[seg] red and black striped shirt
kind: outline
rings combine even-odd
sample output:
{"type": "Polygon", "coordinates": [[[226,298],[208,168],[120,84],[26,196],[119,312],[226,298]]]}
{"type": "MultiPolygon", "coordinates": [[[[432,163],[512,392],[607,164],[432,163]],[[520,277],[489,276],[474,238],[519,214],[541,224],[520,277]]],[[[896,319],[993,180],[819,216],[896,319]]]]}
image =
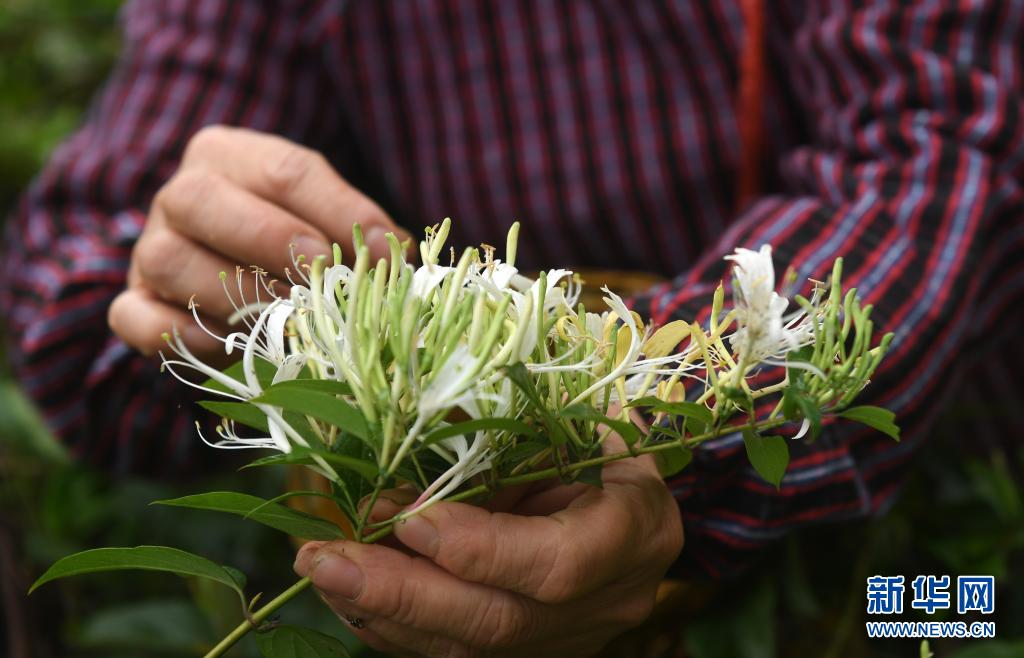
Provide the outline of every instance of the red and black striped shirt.
{"type": "Polygon", "coordinates": [[[814,444],[793,444],[791,468],[778,492],[748,467],[740,440],[728,436],[704,447],[692,467],[673,482],[688,533],[684,559],[718,574],[798,525],[875,513],[889,504],[943,394],[949,393],[962,355],[989,341],[1022,299],[1024,1],[969,0],[908,3],[792,0],[765,2],[466,0],[273,2],[145,0],[125,6],[123,57],[80,128],[33,183],[9,228],[2,292],[17,373],[55,431],[76,453],[123,470],[174,470],[198,448],[187,390],[113,336],[105,323],[107,305],[124,286],[129,257],[155,190],[172,174],[190,136],[206,124],[223,123],[276,133],[317,149],[411,231],[451,215],[457,243],[494,242],[514,218],[524,222],[519,260],[526,267],[565,265],[651,270],[675,278],[635,302],[653,320],[705,318],[714,287],[726,271],[721,257],[736,247],[772,243],[779,263],[792,262],[801,276],[823,278],[836,256],[846,258],[846,281],[873,303],[876,327],[896,334],[894,348],[864,397],[895,410],[905,431],[902,444],[856,426],[833,426],[814,444]],[[760,193],[740,207],[737,193],[760,193]]]}

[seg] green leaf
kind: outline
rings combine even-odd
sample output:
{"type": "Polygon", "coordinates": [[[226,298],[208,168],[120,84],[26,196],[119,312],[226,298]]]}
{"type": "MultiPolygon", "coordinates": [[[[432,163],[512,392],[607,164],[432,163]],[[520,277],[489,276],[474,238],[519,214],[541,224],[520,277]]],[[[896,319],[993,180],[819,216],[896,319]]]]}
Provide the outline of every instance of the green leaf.
{"type": "MultiPolygon", "coordinates": [[[[668,402],[652,396],[635,399],[626,406],[631,407],[645,407],[649,413],[664,413],[669,416],[681,416],[688,419],[687,428],[695,435],[705,433],[713,423],[713,414],[704,405],[688,401],[668,402]]],[[[666,428],[658,428],[658,431],[662,431],[666,428]]]]}
{"type": "Polygon", "coordinates": [[[425,447],[444,439],[465,434],[472,434],[481,430],[497,430],[506,431],[519,436],[531,436],[537,434],[533,427],[513,418],[479,418],[438,428],[430,432],[424,437],[422,443],[425,447]]]}
{"type": "Polygon", "coordinates": [[[318,456],[330,464],[355,472],[371,484],[375,483],[379,472],[377,465],[368,461],[349,456],[327,451],[320,451],[294,446],[292,452],[272,455],[251,462],[243,468],[262,466],[287,464],[316,465],[314,456],[318,456]]]}
{"type": "Polygon", "coordinates": [[[0,436],[4,444],[4,451],[9,454],[15,452],[38,458],[46,464],[64,464],[70,461],[65,449],[46,427],[37,411],[12,381],[0,381],[0,409],[4,409],[0,416],[0,436]]]}
{"type": "Polygon", "coordinates": [[[269,631],[256,634],[256,642],[262,655],[266,658],[350,658],[350,654],[345,646],[337,639],[308,628],[286,625],[281,625],[269,631]]]}
{"type": "Polygon", "coordinates": [[[254,406],[246,402],[204,401],[197,403],[205,409],[219,416],[268,433],[269,431],[265,414],[254,406]]]}
{"type": "Polygon", "coordinates": [[[747,391],[737,387],[729,386],[723,386],[721,390],[724,394],[725,398],[733,402],[741,409],[747,411],[751,411],[754,405],[752,396],[747,391]]]}
{"type": "Polygon", "coordinates": [[[663,403],[664,401],[657,397],[653,396],[646,396],[641,398],[637,398],[625,405],[627,407],[652,407],[663,403]]]}
{"type": "Polygon", "coordinates": [[[239,515],[293,536],[313,540],[332,540],[345,538],[345,534],[334,524],[325,520],[306,515],[282,505],[251,495],[234,492],[213,492],[157,501],[153,504],[223,512],[239,515]]]}
{"type": "MultiPolygon", "coordinates": [[[[811,358],[813,357],[814,349],[813,345],[806,345],[797,350],[787,353],[787,361],[791,362],[810,363],[811,358]]],[[[798,381],[802,382],[804,376],[807,371],[802,368],[787,368],[787,373],[791,381],[798,381]]]]}
{"type": "Polygon", "coordinates": [[[591,485],[599,488],[603,488],[602,473],[603,469],[602,465],[595,465],[583,469],[578,472],[575,478],[576,481],[591,485]]]}
{"type": "Polygon", "coordinates": [[[688,449],[680,447],[674,447],[669,449],[656,452],[655,457],[659,472],[662,477],[670,477],[675,475],[682,471],[692,460],[692,451],[688,449]]]}
{"type": "Polygon", "coordinates": [[[895,423],[895,413],[878,406],[862,406],[852,407],[838,413],[838,416],[859,422],[886,434],[896,441],[900,441],[900,429],[895,423]]]}
{"type": "MultiPolygon", "coordinates": [[[[111,650],[116,647],[120,656],[126,648],[133,655],[162,655],[166,653],[194,655],[198,646],[212,645],[218,638],[212,633],[209,622],[189,599],[149,599],[97,610],[90,610],[90,615],[73,626],[73,645],[92,650],[93,655],[111,655],[111,650]]],[[[237,626],[238,604],[229,599],[225,610],[231,613],[233,622],[237,626]]],[[[210,586],[228,597],[233,595],[215,585],[210,586]]]]}
{"type": "MultiPolygon", "coordinates": [[[[257,378],[262,388],[269,387],[277,370],[275,365],[263,359],[256,357],[253,362],[257,378]]],[[[222,371],[223,374],[240,382],[245,382],[245,377],[243,367],[243,362],[239,360],[227,368],[222,371]]],[[[207,380],[202,384],[204,387],[228,393],[234,393],[229,389],[212,378],[207,380]]]]}
{"type": "Polygon", "coordinates": [[[799,410],[796,400],[798,394],[796,385],[791,381],[790,385],[784,390],[782,400],[782,408],[783,416],[788,420],[796,420],[800,419],[799,410]]]}
{"type": "Polygon", "coordinates": [[[763,479],[777,488],[779,488],[789,462],[789,451],[785,439],[780,436],[771,436],[763,437],[748,429],[743,431],[743,439],[749,461],[755,470],[763,479]]]}
{"type": "Polygon", "coordinates": [[[524,364],[520,363],[516,363],[509,366],[505,367],[506,374],[513,383],[522,390],[532,405],[539,408],[544,408],[538,392],[524,364]]]}
{"type": "Polygon", "coordinates": [[[626,443],[632,445],[639,439],[642,433],[633,423],[609,418],[582,402],[559,410],[559,416],[588,420],[606,425],[618,433],[626,443]]]}
{"type": "Polygon", "coordinates": [[[294,389],[336,395],[352,395],[352,390],[349,384],[340,381],[304,378],[287,380],[274,384],[271,388],[280,389],[294,389]]]}
{"type": "Polygon", "coordinates": [[[52,565],[29,589],[30,594],[43,584],[59,578],[90,573],[133,569],[171,572],[182,576],[193,576],[216,581],[236,591],[244,603],[242,585],[230,571],[203,557],[174,548],[158,546],[141,546],[132,548],[102,548],[89,550],[62,558],[52,565]]]}
{"type": "Polygon", "coordinates": [[[247,583],[247,577],[240,569],[226,565],[221,565],[224,570],[230,575],[239,587],[244,589],[247,583]]]}
{"type": "Polygon", "coordinates": [[[656,413],[665,413],[670,416],[682,416],[695,421],[700,424],[699,428],[692,424],[688,425],[692,433],[696,434],[703,433],[713,422],[713,413],[702,404],[686,401],[679,402],[663,402],[654,406],[651,410],[656,413]]]}
{"type": "Polygon", "coordinates": [[[549,447],[546,442],[534,440],[518,442],[504,453],[504,458],[508,464],[517,465],[535,456],[549,447]]]}
{"type": "Polygon", "coordinates": [[[565,430],[556,418],[548,411],[548,407],[542,400],[530,376],[529,372],[523,363],[516,363],[505,367],[505,373],[514,384],[523,391],[535,412],[539,414],[549,434],[549,438],[553,444],[557,446],[564,445],[568,440],[565,430]]]}
{"type": "Polygon", "coordinates": [[[801,415],[810,422],[810,432],[809,437],[813,440],[820,434],[822,426],[821,423],[821,411],[816,401],[809,396],[798,393],[795,397],[795,403],[801,415]]]}
{"type": "Polygon", "coordinates": [[[254,402],[277,406],[289,411],[311,416],[330,425],[337,427],[364,440],[369,440],[369,430],[362,413],[348,402],[330,394],[288,386],[275,385],[265,390],[254,402]]]}

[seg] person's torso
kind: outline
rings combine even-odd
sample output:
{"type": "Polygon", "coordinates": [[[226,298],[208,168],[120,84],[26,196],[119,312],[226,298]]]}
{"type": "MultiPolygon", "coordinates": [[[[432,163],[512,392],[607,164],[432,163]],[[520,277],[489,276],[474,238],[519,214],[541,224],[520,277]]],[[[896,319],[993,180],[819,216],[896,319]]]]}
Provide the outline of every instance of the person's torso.
{"type": "MultiPolygon", "coordinates": [[[[736,213],[735,177],[742,150],[737,121],[738,58],[744,42],[745,21],[737,0],[710,2],[629,2],[618,0],[582,2],[439,0],[416,2],[365,1],[349,2],[338,17],[326,64],[344,102],[344,124],[356,150],[335,158],[342,173],[369,189],[398,220],[412,229],[453,217],[456,244],[499,243],[513,219],[523,222],[520,262],[527,267],[564,265],[646,270],[668,275],[685,269],[725,228],[736,213]]],[[[767,154],[776,154],[806,137],[789,76],[778,75],[786,48],[784,19],[775,5],[768,12],[765,112],[767,154]]]]}

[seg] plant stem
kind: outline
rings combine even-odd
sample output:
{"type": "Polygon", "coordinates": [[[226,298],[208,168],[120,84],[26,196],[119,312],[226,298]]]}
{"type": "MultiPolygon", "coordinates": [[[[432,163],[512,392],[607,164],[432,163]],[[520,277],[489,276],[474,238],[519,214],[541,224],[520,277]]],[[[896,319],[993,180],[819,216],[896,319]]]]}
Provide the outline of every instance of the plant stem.
{"type": "Polygon", "coordinates": [[[206,654],[204,658],[215,658],[222,655],[248,633],[264,621],[279,608],[309,586],[310,582],[309,577],[304,577],[262,607],[252,615],[251,621],[247,619],[242,621],[233,631],[222,639],[211,651],[206,654]]]}
{"type": "MultiPolygon", "coordinates": [[[[783,419],[775,419],[733,426],[691,437],[685,440],[660,443],[602,456],[497,480],[490,484],[479,485],[446,498],[446,502],[456,502],[469,499],[499,489],[551,478],[643,454],[653,453],[683,447],[691,447],[721,435],[725,432],[735,432],[747,429],[757,430],[775,427],[789,422],[783,419]]],[[[309,577],[304,577],[254,613],[251,620],[245,620],[208,653],[205,658],[217,658],[284,604],[310,585],[309,577]]],[[[356,541],[368,544],[374,543],[393,532],[394,524],[401,521],[403,517],[399,516],[386,521],[373,533],[362,537],[362,528],[356,534],[356,541]]],[[[364,518],[362,527],[376,527],[373,524],[366,524],[364,518]]],[[[372,501],[365,509],[372,509],[372,501]]],[[[379,486],[375,492],[379,494],[379,486]]]]}

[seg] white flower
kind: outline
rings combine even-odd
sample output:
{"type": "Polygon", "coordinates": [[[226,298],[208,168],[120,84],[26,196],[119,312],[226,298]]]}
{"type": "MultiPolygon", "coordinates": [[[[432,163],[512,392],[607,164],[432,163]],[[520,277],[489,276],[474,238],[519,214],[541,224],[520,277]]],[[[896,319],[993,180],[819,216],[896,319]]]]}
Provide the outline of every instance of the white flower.
{"type": "Polygon", "coordinates": [[[797,349],[814,337],[809,325],[800,321],[802,314],[798,314],[795,322],[788,322],[784,315],[790,301],[775,291],[775,276],[770,245],[765,244],[757,251],[737,247],[734,253],[724,258],[734,262],[734,296],[736,307],[738,330],[730,337],[730,345],[749,366],[782,356],[787,352],[797,349]]]}
{"type": "Polygon", "coordinates": [[[418,412],[421,417],[428,417],[443,409],[461,406],[467,394],[476,381],[474,375],[480,366],[480,359],[473,356],[467,345],[458,345],[446,359],[444,363],[433,379],[421,392],[419,397],[418,412]]]}
{"type": "MultiPolygon", "coordinates": [[[[286,323],[296,309],[289,300],[277,298],[273,302],[263,305],[257,317],[249,323],[251,327],[249,333],[237,332],[223,338],[207,330],[209,334],[224,344],[226,353],[230,354],[239,343],[242,348],[243,381],[238,380],[205,364],[188,349],[177,332],[165,337],[170,348],[180,359],[168,359],[161,353],[162,365],[177,378],[203,391],[225,395],[188,381],[176,372],[175,367],[185,367],[205,375],[232,391],[229,396],[241,401],[251,400],[264,393],[255,369],[257,358],[276,367],[272,383],[295,379],[308,361],[304,354],[287,354],[284,343],[286,323]]],[[[305,446],[305,441],[283,420],[279,408],[261,404],[255,404],[267,417],[269,437],[238,437],[233,424],[225,422],[216,428],[221,441],[210,442],[200,433],[200,438],[213,447],[229,449],[248,448],[273,448],[286,453],[291,451],[290,438],[305,446]]],[[[192,311],[198,325],[205,328],[193,303],[192,311]]]]}
{"type": "Polygon", "coordinates": [[[419,299],[426,299],[440,286],[443,281],[455,268],[431,264],[426,264],[417,269],[414,274],[411,289],[411,293],[419,299]]]}
{"type": "Polygon", "coordinates": [[[479,286],[484,289],[494,298],[498,298],[508,290],[512,284],[513,278],[520,279],[525,277],[518,277],[518,269],[511,265],[496,260],[490,263],[481,264],[478,272],[472,273],[469,278],[471,283],[479,286]]]}

